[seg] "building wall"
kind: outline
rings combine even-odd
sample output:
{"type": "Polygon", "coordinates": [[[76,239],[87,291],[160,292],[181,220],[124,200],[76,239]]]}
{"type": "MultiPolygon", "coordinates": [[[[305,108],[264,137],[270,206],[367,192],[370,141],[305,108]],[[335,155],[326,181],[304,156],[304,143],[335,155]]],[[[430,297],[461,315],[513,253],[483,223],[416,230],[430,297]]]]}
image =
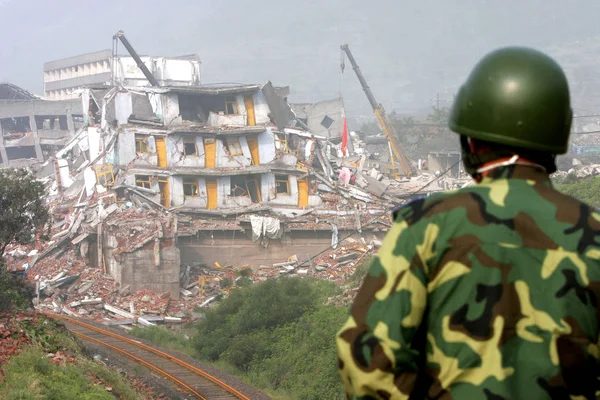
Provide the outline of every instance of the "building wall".
{"type": "MultiPolygon", "coordinates": [[[[188,86],[200,84],[200,62],[196,60],[170,59],[163,57],[142,56],[141,59],[154,76],[162,86],[188,86]]],[[[132,57],[126,56],[120,56],[117,62],[117,79],[128,86],[148,86],[149,82],[132,57]]]]}
{"type": "Polygon", "coordinates": [[[115,117],[117,120],[119,125],[123,125],[128,123],[128,119],[133,112],[132,96],[130,92],[120,92],[116,94],[114,101],[115,113],[115,117]]]}
{"type": "MultiPolygon", "coordinates": [[[[207,203],[206,182],[204,177],[185,177],[188,178],[193,178],[197,179],[199,197],[188,197],[184,196],[183,183],[184,177],[180,176],[173,176],[171,180],[171,199],[173,206],[183,206],[193,208],[201,208],[205,209],[207,207],[207,203]]],[[[218,200],[219,201],[220,197],[218,192],[218,200]]]]}
{"type": "Polygon", "coordinates": [[[253,99],[255,112],[256,125],[260,125],[268,123],[270,120],[269,115],[270,111],[265,98],[262,91],[258,91],[253,95],[253,99]]]}
{"type": "MultiPolygon", "coordinates": [[[[148,145],[149,153],[138,154],[136,153],[135,140],[136,133],[131,131],[120,132],[118,136],[118,164],[123,167],[129,166],[138,167],[158,167],[158,158],[156,152],[155,137],[166,137],[163,135],[152,135],[147,132],[138,132],[139,135],[142,135],[148,138],[148,145]]],[[[167,156],[168,154],[168,137],[167,139],[167,156]]]]}
{"type": "MultiPolygon", "coordinates": [[[[97,84],[109,84],[112,80],[112,53],[110,49],[97,52],[44,63],[44,87],[45,95],[53,99],[62,99],[78,97],[73,92],[76,88],[97,84]]],[[[200,84],[200,61],[195,59],[178,59],[162,57],[151,57],[145,56],[142,60],[162,86],[187,86],[200,84]]],[[[120,56],[117,61],[116,69],[117,79],[127,86],[149,86],[149,83],[131,56],[120,56]]]]}
{"type": "Polygon", "coordinates": [[[183,167],[204,168],[205,164],[205,153],[204,149],[203,136],[199,135],[190,135],[172,134],[167,137],[167,148],[168,166],[178,168],[183,167]],[[197,156],[184,156],[184,138],[189,140],[193,139],[196,145],[197,152],[197,156]]]}
{"type": "MultiPolygon", "coordinates": [[[[298,188],[297,177],[293,175],[289,175],[288,188],[289,186],[289,194],[281,194],[276,193],[275,178],[275,173],[268,173],[263,175],[263,178],[261,182],[263,197],[263,201],[269,202],[270,204],[277,205],[298,205],[298,188]]],[[[286,173],[281,173],[281,175],[286,175],[286,173]]]]}
{"type": "Polygon", "coordinates": [[[251,164],[251,156],[246,139],[243,135],[238,137],[231,137],[231,139],[238,139],[240,144],[243,155],[237,156],[229,156],[224,150],[226,139],[217,140],[217,147],[216,151],[217,155],[216,160],[216,168],[238,168],[252,165],[251,164]]]}
{"type": "Polygon", "coordinates": [[[155,266],[155,255],[153,249],[139,250],[129,253],[123,253],[117,256],[120,260],[116,269],[115,281],[122,286],[130,285],[131,292],[143,289],[151,290],[158,293],[169,292],[172,299],[178,299],[180,290],[180,251],[176,246],[172,245],[164,247],[164,242],[161,242],[160,255],[160,266],[155,266]]]}
{"type": "MultiPolygon", "coordinates": [[[[223,265],[249,266],[271,265],[282,261],[293,255],[297,255],[300,260],[307,259],[330,247],[332,235],[331,231],[314,231],[308,230],[302,231],[286,232],[281,240],[272,240],[267,248],[262,247],[259,243],[252,242],[250,229],[246,229],[246,233],[238,231],[220,231],[202,232],[196,237],[179,237],[177,246],[180,250],[180,260],[182,265],[202,263],[213,265],[215,261],[223,265]]],[[[363,236],[368,242],[375,236],[380,240],[384,238],[385,232],[375,232],[363,231],[363,236]]],[[[351,231],[339,230],[339,238],[345,238],[353,233],[351,231]]],[[[360,239],[360,234],[351,236],[355,239],[360,239]]],[[[332,265],[336,262],[332,260],[332,265]]]]}
{"type": "Polygon", "coordinates": [[[174,93],[167,93],[159,95],[160,101],[160,110],[154,110],[157,115],[160,119],[161,115],[165,126],[180,126],[183,122],[180,116],[178,95],[174,93]]]}
{"type": "Polygon", "coordinates": [[[260,133],[257,138],[259,147],[259,159],[261,164],[266,164],[272,162],[276,156],[274,135],[271,128],[267,128],[265,132],[260,133]]]}

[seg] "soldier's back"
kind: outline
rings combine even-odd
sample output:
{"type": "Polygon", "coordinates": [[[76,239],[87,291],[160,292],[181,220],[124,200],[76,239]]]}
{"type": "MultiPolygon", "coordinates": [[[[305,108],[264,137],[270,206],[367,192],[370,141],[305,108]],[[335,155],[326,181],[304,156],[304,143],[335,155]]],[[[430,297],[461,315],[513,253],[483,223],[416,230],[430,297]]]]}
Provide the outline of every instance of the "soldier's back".
{"type": "Polygon", "coordinates": [[[510,178],[487,179],[479,185],[413,202],[398,212],[421,240],[420,253],[428,268],[428,313],[426,317],[428,350],[427,367],[431,385],[429,395],[434,398],[483,399],[516,399],[594,398],[598,387],[598,298],[600,291],[600,215],[592,208],[553,189],[543,173],[527,168],[510,178]]]}

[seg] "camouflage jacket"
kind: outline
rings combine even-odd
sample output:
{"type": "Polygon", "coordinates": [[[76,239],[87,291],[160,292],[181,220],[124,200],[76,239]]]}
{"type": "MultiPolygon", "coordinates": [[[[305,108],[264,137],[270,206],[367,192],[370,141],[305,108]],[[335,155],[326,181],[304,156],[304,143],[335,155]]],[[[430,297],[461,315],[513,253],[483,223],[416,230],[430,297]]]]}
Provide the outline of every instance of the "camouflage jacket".
{"type": "Polygon", "coordinates": [[[593,399],[599,388],[599,366],[600,214],[587,205],[556,191],[545,173],[532,167],[511,166],[496,169],[478,185],[413,201],[395,212],[395,221],[372,264],[352,307],[350,317],[337,336],[340,374],[349,399],[528,399],[593,399]]]}

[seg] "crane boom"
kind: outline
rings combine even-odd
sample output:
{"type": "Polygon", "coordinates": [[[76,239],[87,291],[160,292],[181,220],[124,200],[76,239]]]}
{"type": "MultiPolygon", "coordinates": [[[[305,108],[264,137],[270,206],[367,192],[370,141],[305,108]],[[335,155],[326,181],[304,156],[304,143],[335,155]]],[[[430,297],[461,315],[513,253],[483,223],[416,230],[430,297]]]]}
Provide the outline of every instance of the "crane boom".
{"type": "Polygon", "coordinates": [[[402,148],[397,142],[395,130],[382,105],[377,102],[347,44],[341,46],[341,50],[344,51],[373,109],[375,115],[380,127],[386,136],[393,154],[391,158],[393,165],[395,157],[399,163],[405,176],[410,176],[412,172],[412,169],[408,160],[402,150],[402,148]]]}
{"type": "Polygon", "coordinates": [[[143,62],[137,53],[131,45],[124,35],[124,31],[120,30],[113,36],[113,40],[119,39],[132,57],[135,61],[137,65],[143,73],[150,83],[153,87],[160,86],[159,83],[150,71],[143,62]]]}

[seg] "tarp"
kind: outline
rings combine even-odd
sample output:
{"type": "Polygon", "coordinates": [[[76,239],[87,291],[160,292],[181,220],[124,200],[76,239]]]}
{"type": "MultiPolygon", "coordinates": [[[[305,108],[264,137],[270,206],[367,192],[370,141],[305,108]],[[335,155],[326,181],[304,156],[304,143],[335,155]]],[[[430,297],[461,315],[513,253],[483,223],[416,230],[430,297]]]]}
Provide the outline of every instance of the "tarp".
{"type": "Polygon", "coordinates": [[[279,219],[275,218],[260,216],[251,215],[250,219],[252,230],[252,239],[254,243],[262,236],[271,239],[280,239],[283,233],[279,219]]]}

